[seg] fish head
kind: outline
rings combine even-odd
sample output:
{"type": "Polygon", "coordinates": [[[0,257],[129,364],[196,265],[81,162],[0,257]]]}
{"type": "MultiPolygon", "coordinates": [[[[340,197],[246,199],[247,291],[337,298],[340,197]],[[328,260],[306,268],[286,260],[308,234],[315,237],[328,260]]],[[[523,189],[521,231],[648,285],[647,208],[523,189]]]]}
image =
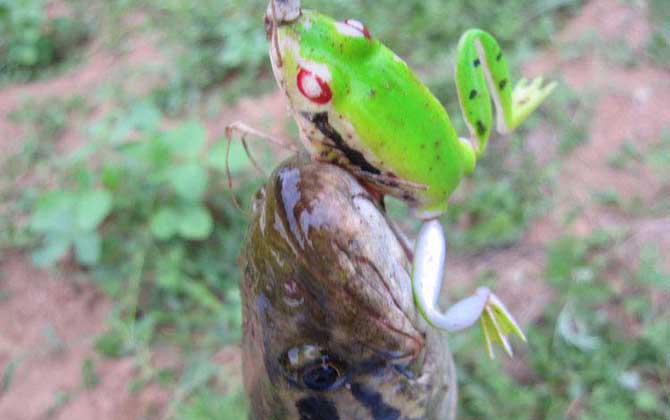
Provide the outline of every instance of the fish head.
{"type": "Polygon", "coordinates": [[[298,156],[280,165],[254,199],[252,221],[242,258],[244,277],[242,287],[244,326],[243,354],[246,388],[258,418],[374,418],[375,413],[398,413],[398,418],[424,418],[428,409],[444,399],[435,398],[439,389],[445,390],[454,376],[449,373],[451,359],[443,341],[426,328],[414,305],[410,279],[411,263],[406,251],[377,200],[351,175],[337,166],[310,161],[306,156],[298,156]],[[332,413],[326,417],[309,417],[314,413],[332,413]]]}

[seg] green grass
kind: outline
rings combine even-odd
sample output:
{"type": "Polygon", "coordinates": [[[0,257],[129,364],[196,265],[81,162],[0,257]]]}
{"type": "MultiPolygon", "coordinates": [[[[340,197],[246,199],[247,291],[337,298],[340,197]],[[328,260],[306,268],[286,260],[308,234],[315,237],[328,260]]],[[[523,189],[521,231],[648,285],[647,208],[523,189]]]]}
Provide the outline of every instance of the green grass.
{"type": "Polygon", "coordinates": [[[74,119],[85,116],[89,111],[88,105],[85,98],[76,96],[72,97],[46,98],[38,101],[34,99],[28,99],[8,115],[10,121],[21,126],[25,133],[20,152],[10,157],[1,176],[12,175],[23,175],[32,165],[48,161],[56,152],[54,146],[74,119]]]}
{"type": "MultiPolygon", "coordinates": [[[[0,0],[0,84],[12,81],[30,81],[70,60],[88,40],[91,34],[91,28],[77,13],[51,18],[45,12],[46,0],[0,0]]],[[[64,2],[71,7],[75,1],[64,2]]]]}
{"type": "MultiPolygon", "coordinates": [[[[670,187],[670,127],[662,131],[659,139],[646,146],[640,146],[640,142],[633,140],[625,140],[619,148],[611,153],[607,158],[608,165],[615,170],[635,176],[642,176],[645,172],[649,171],[661,191],[670,187]]],[[[641,196],[637,195],[627,199],[622,199],[613,191],[606,191],[604,195],[600,192],[596,193],[599,199],[606,199],[604,204],[617,208],[625,214],[636,217],[661,217],[670,214],[670,199],[662,194],[654,199],[649,203],[645,203],[641,196]]]]}
{"type": "Polygon", "coordinates": [[[652,21],[653,35],[647,45],[647,54],[655,64],[668,68],[670,65],[670,5],[667,1],[661,0],[649,0],[649,15],[652,21]]]}
{"type": "MultiPolygon", "coordinates": [[[[93,280],[119,302],[119,320],[123,321],[116,337],[121,342],[111,346],[123,353],[132,351],[136,343],[126,333],[135,334],[138,323],[146,326],[149,338],[159,328],[169,326],[186,337],[196,332],[211,329],[227,340],[235,340],[239,330],[239,298],[235,297],[239,275],[235,263],[243,217],[231,204],[222,176],[219,153],[211,155],[203,126],[196,122],[187,122],[170,130],[162,130],[156,125],[160,118],[157,110],[148,104],[135,108],[131,113],[101,122],[96,128],[100,137],[111,140],[94,141],[59,163],[58,184],[40,195],[32,212],[28,229],[41,240],[33,254],[33,261],[39,266],[52,266],[62,260],[72,258],[80,265],[89,269],[93,280]],[[126,137],[115,138],[112,133],[133,132],[126,137]]],[[[212,146],[220,151],[222,142],[212,146]]]]}
{"type": "Polygon", "coordinates": [[[479,250],[490,247],[499,247],[516,243],[522,236],[531,220],[542,212],[545,201],[540,188],[547,180],[542,169],[538,167],[532,155],[525,153],[521,142],[513,140],[510,144],[492,147],[490,152],[479,165],[467,187],[459,191],[459,196],[452,201],[444,221],[445,226],[449,226],[449,246],[456,250],[479,250]]]}
{"type": "Polygon", "coordinates": [[[59,170],[53,166],[56,150],[55,145],[64,133],[68,125],[87,114],[89,110],[85,99],[80,97],[70,98],[48,98],[40,101],[28,100],[8,115],[10,121],[19,125],[25,134],[18,152],[1,160],[2,170],[0,174],[0,198],[2,202],[11,204],[0,209],[0,255],[10,248],[31,246],[34,242],[34,238],[28,234],[19,221],[23,216],[31,211],[39,192],[39,188],[50,180],[54,172],[59,170]]]}
{"type": "Polygon", "coordinates": [[[667,322],[670,312],[666,305],[649,305],[651,296],[668,298],[670,273],[660,267],[661,260],[655,247],[642,251],[639,266],[631,270],[616,258],[617,233],[599,232],[590,237],[582,238],[565,236],[548,245],[545,275],[555,290],[557,297],[545,311],[540,321],[527,328],[528,346],[517,345],[520,370],[516,369],[517,380],[507,375],[499,361],[489,361],[483,349],[472,350],[483,343],[477,332],[455,338],[455,358],[458,364],[461,399],[461,418],[481,418],[532,419],[536,418],[625,419],[634,418],[661,419],[670,417],[670,359],[666,350],[670,343],[667,322]],[[626,291],[617,291],[611,280],[615,275],[626,279],[626,291]],[[623,322],[633,323],[633,328],[623,322]]]}
{"type": "MultiPolygon", "coordinates": [[[[173,49],[165,49],[173,64],[167,67],[167,83],[146,98],[122,97],[119,107],[88,127],[89,143],[70,156],[57,156],[52,145],[75,116],[87,113],[88,105],[77,100],[53,100],[39,104],[29,103],[14,113],[14,119],[30,129],[16,172],[32,172],[30,167],[42,167],[50,182],[38,182],[35,189],[15,194],[15,214],[29,209],[30,223],[11,227],[18,233],[6,239],[7,245],[31,249],[35,264],[56,268],[63,262],[76,262],[115,303],[107,331],[96,340],[95,350],[104,357],[135,356],[140,371],[129,389],[136,390],[153,381],[173,389],[174,397],[168,409],[178,418],[228,418],[225,413],[237,413],[243,406],[238,383],[228,383],[230,377],[211,361],[221,347],[240,339],[239,272],[235,263],[246,220],[232,205],[223,177],[222,142],[206,145],[203,127],[196,121],[188,121],[169,131],[160,127],[166,114],[183,120],[182,114],[218,91],[226,98],[263,91],[274,84],[268,73],[266,45],[261,22],[265,2],[209,1],[195,3],[146,1],[138,3],[119,2],[109,5],[119,15],[142,9],[150,18],[150,29],[162,33],[173,49]],[[163,345],[176,346],[184,356],[180,365],[157,369],[149,362],[152,348],[163,345]]],[[[374,33],[414,63],[446,103],[454,105],[451,71],[431,74],[431,62],[450,59],[461,31],[475,23],[496,33],[513,57],[521,57],[532,46],[548,41],[555,28],[556,14],[573,10],[580,2],[516,2],[501,14],[480,1],[471,8],[471,2],[411,2],[402,4],[399,11],[395,2],[361,3],[319,1],[308,5],[338,16],[363,18],[374,33]],[[532,16],[522,23],[516,17],[523,10],[532,10],[532,16]],[[457,23],[443,25],[448,16],[460,16],[457,23]],[[536,24],[531,34],[524,27],[530,20],[536,24]],[[395,30],[402,24],[408,31],[395,30]],[[415,16],[409,23],[403,16],[415,16]]],[[[474,220],[455,242],[474,249],[517,241],[535,211],[539,199],[536,189],[540,174],[530,159],[522,159],[511,171],[493,159],[483,165],[475,184],[474,199],[456,206],[454,218],[467,217],[474,220]],[[529,172],[538,173],[538,179],[520,176],[529,172]]],[[[247,180],[248,164],[236,144],[231,165],[238,184],[237,197],[244,203],[258,184],[247,180]]],[[[87,389],[98,384],[93,358],[82,365],[82,388],[87,389]]],[[[511,160],[523,153],[519,141],[504,149],[511,160]]],[[[77,395],[56,395],[54,414],[69,400],[77,395]]]]}
{"type": "MultiPolygon", "coordinates": [[[[39,106],[27,105],[15,113],[16,121],[31,121],[36,145],[12,158],[14,171],[31,173],[30,166],[47,168],[48,182],[39,182],[30,189],[6,191],[13,200],[1,220],[11,228],[12,235],[5,234],[3,244],[5,249],[26,248],[31,250],[34,265],[56,269],[64,262],[72,261],[88,272],[90,279],[116,302],[107,329],[96,341],[95,350],[104,357],[134,356],[142,367],[132,388],[139,389],[151,381],[166,381],[178,391],[193,370],[223,347],[239,340],[241,319],[239,291],[239,271],[235,263],[245,225],[244,215],[234,207],[224,176],[225,141],[221,140],[207,145],[205,129],[196,121],[187,121],[169,130],[159,128],[163,117],[158,109],[149,102],[137,103],[129,109],[112,112],[91,126],[89,143],[67,156],[53,155],[48,136],[57,138],[71,109],[70,102],[48,101],[39,106]],[[155,345],[179,346],[184,357],[193,357],[193,365],[174,366],[170,374],[152,367],[148,356],[155,345]],[[26,224],[20,214],[27,208],[30,216],[26,224]]],[[[248,162],[242,159],[243,149],[237,144],[232,150],[231,169],[236,179],[238,201],[246,202],[259,183],[255,180],[244,181],[248,162]]],[[[188,410],[192,397],[201,402],[201,394],[217,378],[224,392],[239,384],[227,385],[228,376],[213,372],[206,382],[198,382],[183,392],[175,411],[188,410]]],[[[82,386],[89,389],[97,384],[94,364],[89,359],[82,368],[82,386]]],[[[53,407],[54,415],[77,394],[56,396],[53,407]]],[[[208,408],[215,409],[231,404],[237,407],[240,400],[231,398],[208,408]]],[[[3,388],[10,387],[13,370],[10,365],[4,375],[3,388]]],[[[198,418],[194,407],[190,418],[198,418]]]]}
{"type": "MultiPolygon", "coordinates": [[[[95,98],[65,98],[27,103],[12,115],[27,131],[23,149],[3,166],[0,196],[10,204],[0,216],[0,250],[25,249],[37,264],[56,269],[63,263],[75,263],[115,302],[106,331],[97,338],[94,351],[106,358],[135,357],[139,372],[128,388],[134,392],[154,381],[174,394],[168,409],[175,419],[236,418],[245,408],[238,379],[215,362],[218,350],[240,339],[239,269],[235,263],[247,221],[231,202],[224,175],[222,138],[207,143],[200,118],[211,97],[227,100],[271,89],[274,83],[270,76],[262,24],[265,1],[195,2],[145,0],[140,2],[118,1],[105,5],[118,17],[142,11],[148,18],[147,30],[165,37],[164,52],[170,61],[165,68],[165,83],[146,97],[123,96],[103,118],[81,127],[89,136],[85,146],[69,156],[58,155],[54,143],[73,122],[87,118],[95,98]],[[151,352],[158,346],[179,349],[179,364],[158,368],[151,363],[151,352]],[[11,182],[19,175],[33,179],[25,188],[15,189],[11,182]],[[163,121],[170,116],[173,128],[163,129],[163,121]]],[[[529,345],[517,347],[524,371],[506,372],[500,361],[488,362],[477,332],[452,336],[459,372],[462,418],[670,418],[667,309],[647,304],[654,297],[668,298],[668,273],[662,268],[663,256],[653,246],[642,249],[637,267],[628,267],[617,259],[618,234],[610,232],[583,238],[565,236],[547,246],[544,273],[558,297],[527,331],[529,345]],[[617,290],[611,278],[624,278],[625,290],[617,290]],[[622,318],[633,323],[633,331],[621,322],[622,318]]],[[[449,226],[450,245],[458,251],[476,251],[517,244],[534,218],[553,208],[550,194],[559,162],[585,141],[591,116],[588,101],[562,87],[537,116],[506,142],[491,141],[491,151],[455,199],[444,222],[449,226]],[[537,127],[555,133],[556,143],[540,165],[521,139],[537,127]]],[[[486,28],[500,39],[518,75],[518,64],[552,40],[560,23],[583,3],[577,0],[508,1],[503,8],[487,0],[352,2],[315,0],[304,4],[341,18],[357,17],[416,68],[453,115],[459,116],[451,72],[455,45],[461,32],[472,25],[486,28]]],[[[660,179],[667,177],[669,136],[665,135],[648,150],[636,150],[633,139],[607,157],[612,166],[624,171],[649,166],[660,179]]],[[[231,163],[239,202],[247,202],[260,181],[253,175],[238,143],[234,145],[231,163]]],[[[81,366],[81,391],[99,386],[94,356],[81,366]]],[[[626,206],[612,190],[593,191],[602,206],[626,206]]],[[[659,63],[665,51],[663,25],[655,25],[660,37],[647,50],[659,63]]],[[[18,360],[3,369],[0,394],[10,388],[18,360]]],[[[54,64],[49,60],[20,69],[28,80],[54,64]]],[[[576,56],[592,47],[592,40],[585,39],[582,46],[564,46],[564,53],[576,56]]],[[[54,415],[77,394],[54,395],[54,415]]],[[[647,217],[668,214],[668,200],[641,214],[647,217]]],[[[630,65],[629,50],[606,58],[614,64],[630,65]]],[[[8,38],[18,43],[18,31],[0,43],[0,61],[8,38]]],[[[49,27],[38,13],[36,28],[49,27]]],[[[459,117],[454,118],[460,132],[465,131],[459,117]]],[[[123,27],[113,38],[127,36],[123,27]]],[[[41,28],[38,38],[51,36],[41,28]]]]}

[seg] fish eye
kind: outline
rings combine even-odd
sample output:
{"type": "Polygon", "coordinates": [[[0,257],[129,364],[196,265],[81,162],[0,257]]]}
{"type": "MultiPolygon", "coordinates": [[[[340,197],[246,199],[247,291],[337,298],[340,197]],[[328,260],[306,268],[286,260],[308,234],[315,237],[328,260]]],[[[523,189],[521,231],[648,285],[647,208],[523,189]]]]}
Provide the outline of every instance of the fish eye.
{"type": "Polygon", "coordinates": [[[289,382],[296,386],[319,392],[325,392],[332,391],[337,389],[347,382],[348,378],[347,371],[347,366],[344,361],[335,355],[317,345],[311,344],[294,347],[286,351],[280,359],[281,364],[285,370],[286,376],[289,382]]]}
{"type": "Polygon", "coordinates": [[[304,368],[301,375],[302,383],[308,388],[315,391],[322,391],[331,390],[338,386],[338,383],[342,375],[337,365],[329,360],[327,356],[324,356],[321,361],[318,361],[304,368]]]}

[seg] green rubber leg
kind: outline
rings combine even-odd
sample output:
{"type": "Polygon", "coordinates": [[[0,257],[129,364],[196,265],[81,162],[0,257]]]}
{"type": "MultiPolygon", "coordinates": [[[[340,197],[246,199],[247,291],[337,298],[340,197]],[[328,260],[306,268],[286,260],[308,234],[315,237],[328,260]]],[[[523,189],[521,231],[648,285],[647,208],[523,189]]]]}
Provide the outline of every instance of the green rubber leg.
{"type": "Polygon", "coordinates": [[[504,134],[515,129],[549,96],[556,86],[555,82],[543,86],[542,78],[538,78],[529,83],[523,78],[513,89],[508,64],[495,38],[486,32],[478,29],[471,29],[463,34],[458,44],[456,71],[456,82],[460,104],[471,135],[470,140],[478,139],[478,147],[474,148],[477,160],[484,151],[492,128],[493,118],[491,101],[495,104],[497,117],[497,131],[504,134]]]}

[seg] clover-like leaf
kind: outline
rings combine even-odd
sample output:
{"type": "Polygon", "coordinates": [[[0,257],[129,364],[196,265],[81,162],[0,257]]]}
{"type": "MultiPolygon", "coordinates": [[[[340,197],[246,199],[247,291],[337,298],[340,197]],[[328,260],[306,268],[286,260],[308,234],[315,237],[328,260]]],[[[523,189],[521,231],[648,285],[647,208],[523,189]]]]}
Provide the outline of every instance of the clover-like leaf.
{"type": "Polygon", "coordinates": [[[72,243],[71,239],[66,236],[58,234],[53,235],[48,235],[45,239],[44,244],[32,252],[32,259],[34,264],[39,267],[50,267],[66,255],[70,248],[72,243]]]}
{"type": "Polygon", "coordinates": [[[102,245],[100,236],[95,230],[90,232],[86,232],[76,237],[74,240],[75,253],[77,261],[84,266],[90,266],[96,264],[100,257],[102,245]]]}
{"type": "Polygon", "coordinates": [[[213,227],[213,221],[208,209],[202,206],[190,206],[183,209],[180,213],[180,219],[178,227],[179,234],[186,239],[195,240],[202,240],[207,238],[211,234],[213,227]]]}
{"type": "Polygon", "coordinates": [[[152,217],[150,223],[150,229],[153,235],[158,239],[163,240],[167,240],[173,237],[177,233],[180,220],[180,215],[173,209],[169,207],[161,207],[152,217]]]}
{"type": "Polygon", "coordinates": [[[95,229],[109,214],[112,208],[112,197],[110,193],[103,189],[96,189],[83,192],[78,196],[75,210],[76,224],[78,228],[85,231],[89,231],[95,229]]]}
{"type": "Polygon", "coordinates": [[[73,221],[72,218],[76,202],[76,196],[71,192],[60,190],[54,190],[42,195],[38,200],[31,216],[30,225],[33,230],[43,233],[48,232],[67,232],[71,230],[73,221]]]}
{"type": "Polygon", "coordinates": [[[203,147],[206,141],[207,135],[205,128],[200,123],[193,121],[182,124],[164,134],[164,139],[168,146],[177,154],[184,157],[193,158],[199,154],[203,147]]]}
{"type": "Polygon", "coordinates": [[[197,163],[193,162],[174,167],[170,171],[168,175],[171,184],[175,191],[182,199],[193,202],[201,201],[206,191],[208,183],[208,175],[206,169],[197,163]]]}
{"type": "MultiPolygon", "coordinates": [[[[243,146],[241,142],[233,140],[230,146],[230,150],[228,156],[228,167],[232,175],[233,174],[241,172],[251,167],[251,162],[247,156],[243,146]]],[[[228,140],[222,138],[209,148],[207,155],[207,165],[212,168],[223,173],[226,173],[226,151],[228,140]]]]}

